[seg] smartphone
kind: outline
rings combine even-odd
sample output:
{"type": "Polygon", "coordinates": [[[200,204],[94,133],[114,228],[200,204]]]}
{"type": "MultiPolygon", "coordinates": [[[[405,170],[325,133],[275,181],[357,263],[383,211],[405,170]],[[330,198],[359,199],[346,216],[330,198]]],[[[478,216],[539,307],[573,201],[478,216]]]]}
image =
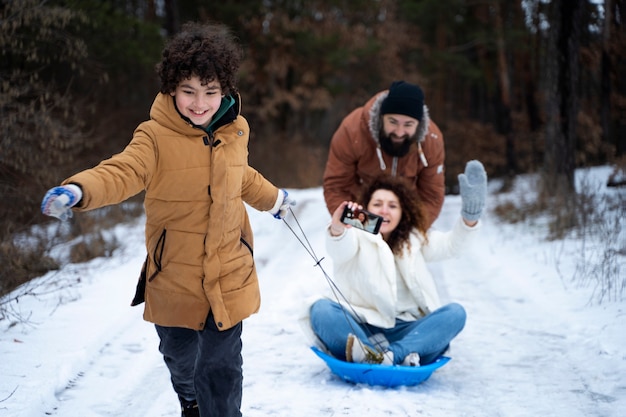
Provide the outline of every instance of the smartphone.
{"type": "Polygon", "coordinates": [[[369,212],[365,210],[358,210],[353,211],[346,205],[340,219],[342,223],[347,224],[359,229],[364,230],[375,235],[379,232],[383,219],[382,217],[369,212]]]}

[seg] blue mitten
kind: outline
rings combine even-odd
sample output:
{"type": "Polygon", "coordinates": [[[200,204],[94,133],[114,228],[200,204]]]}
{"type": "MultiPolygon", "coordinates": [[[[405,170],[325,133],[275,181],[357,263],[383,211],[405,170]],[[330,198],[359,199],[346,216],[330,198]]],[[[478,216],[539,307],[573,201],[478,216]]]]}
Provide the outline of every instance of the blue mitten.
{"type": "Polygon", "coordinates": [[[474,221],[479,219],[484,208],[487,192],[487,175],[481,162],[477,160],[471,160],[466,165],[465,172],[458,175],[460,189],[460,193],[462,200],[462,208],[461,213],[463,218],[469,221],[474,221]]]}
{"type": "Polygon", "coordinates": [[[47,192],[44,197],[41,204],[41,210],[43,214],[58,218],[63,221],[67,220],[72,217],[72,212],[71,208],[81,200],[82,196],[82,191],[80,187],[74,184],[70,184],[62,186],[54,187],[47,192]]]}
{"type": "Polygon", "coordinates": [[[281,219],[285,218],[291,207],[296,205],[296,201],[288,197],[288,192],[285,190],[279,190],[279,194],[277,198],[276,204],[274,206],[269,212],[277,219],[281,219]]]}

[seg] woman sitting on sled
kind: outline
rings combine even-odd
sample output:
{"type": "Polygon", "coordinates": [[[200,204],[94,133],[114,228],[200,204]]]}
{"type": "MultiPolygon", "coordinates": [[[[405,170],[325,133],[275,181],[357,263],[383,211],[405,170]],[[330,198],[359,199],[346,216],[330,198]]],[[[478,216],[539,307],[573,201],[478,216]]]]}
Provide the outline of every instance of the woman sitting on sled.
{"type": "Polygon", "coordinates": [[[365,188],[361,200],[366,204],[365,209],[384,218],[379,234],[374,235],[341,223],[340,218],[345,206],[354,209],[364,208],[354,202],[343,202],[334,212],[327,232],[326,248],[334,263],[334,281],[341,300],[319,299],[312,305],[309,312],[312,330],[329,352],[338,359],[350,362],[413,366],[425,365],[434,361],[447,350],[452,339],[463,329],[466,319],[465,309],[456,302],[441,306],[434,281],[426,266],[426,262],[450,258],[459,254],[462,249],[469,247],[471,238],[479,228],[479,221],[486,199],[487,176],[480,161],[470,161],[459,178],[462,206],[461,217],[450,232],[426,231],[427,218],[417,195],[400,177],[380,176],[365,188]]]}

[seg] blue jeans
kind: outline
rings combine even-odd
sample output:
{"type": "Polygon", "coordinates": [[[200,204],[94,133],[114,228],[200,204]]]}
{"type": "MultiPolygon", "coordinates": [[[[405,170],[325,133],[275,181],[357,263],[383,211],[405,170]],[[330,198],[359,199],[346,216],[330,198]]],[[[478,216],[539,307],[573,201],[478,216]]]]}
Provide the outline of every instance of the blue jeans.
{"type": "Polygon", "coordinates": [[[466,320],[466,313],[463,307],[456,303],[447,304],[428,315],[415,321],[405,321],[397,319],[394,327],[387,329],[374,326],[357,321],[351,313],[336,302],[326,299],[320,299],[313,304],[310,310],[310,320],[313,331],[334,357],[345,361],[346,340],[349,333],[353,333],[365,344],[381,352],[381,347],[391,350],[394,355],[394,364],[400,364],[409,353],[415,352],[420,355],[420,364],[425,365],[434,361],[446,351],[453,338],[457,336],[464,327],[466,320]],[[383,340],[382,347],[377,341],[383,340]]]}
{"type": "Polygon", "coordinates": [[[241,343],[242,322],[225,331],[218,331],[211,313],[209,315],[205,329],[198,331],[184,328],[155,326],[160,339],[159,351],[163,354],[165,362],[170,372],[173,387],[182,402],[197,401],[201,417],[241,417],[242,387],[243,378],[242,369],[241,343]]]}

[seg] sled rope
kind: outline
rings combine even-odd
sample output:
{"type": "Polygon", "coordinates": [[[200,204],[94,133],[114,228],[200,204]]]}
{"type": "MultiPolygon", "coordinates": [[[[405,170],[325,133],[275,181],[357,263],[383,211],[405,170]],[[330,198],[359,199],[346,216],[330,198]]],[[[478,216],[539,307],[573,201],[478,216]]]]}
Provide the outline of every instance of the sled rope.
{"type": "Polygon", "coordinates": [[[323,267],[321,262],[326,258],[318,258],[311,244],[303,230],[297,218],[291,209],[289,208],[296,224],[303,238],[302,240],[298,234],[284,218],[283,221],[299,242],[315,262],[314,267],[319,267],[331,289],[335,298],[339,302],[340,296],[350,308],[353,314],[358,317],[355,311],[341,291],[323,267]]]}
{"type": "MultiPolygon", "coordinates": [[[[293,211],[290,206],[289,210],[297,226],[299,233],[283,218],[283,222],[315,262],[314,267],[319,267],[328,284],[335,299],[341,308],[345,318],[349,325],[353,334],[357,334],[348,316],[344,303],[348,306],[353,318],[360,324],[365,324],[359,317],[351,304],[324,268],[321,263],[325,258],[318,258],[312,246],[293,211]],[[341,303],[340,297],[345,302],[341,303]]],[[[385,353],[383,349],[382,344],[379,338],[374,338],[373,334],[367,326],[362,327],[367,335],[369,340],[376,345],[377,351],[381,354],[385,353]]],[[[357,336],[356,340],[365,352],[370,348],[364,345],[362,341],[357,336]]]]}

